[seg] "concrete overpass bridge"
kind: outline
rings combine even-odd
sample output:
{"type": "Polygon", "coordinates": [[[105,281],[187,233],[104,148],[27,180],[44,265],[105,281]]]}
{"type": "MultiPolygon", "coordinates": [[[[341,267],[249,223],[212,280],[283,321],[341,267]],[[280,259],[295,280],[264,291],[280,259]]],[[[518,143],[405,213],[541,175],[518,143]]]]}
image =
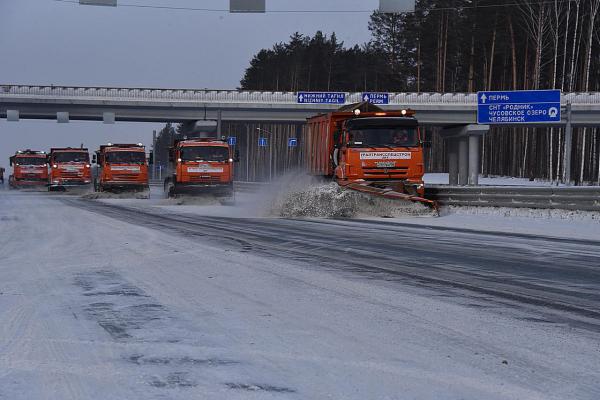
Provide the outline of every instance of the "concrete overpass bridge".
{"type": "MultiPolygon", "coordinates": [[[[118,121],[161,122],[177,122],[192,121],[206,118],[223,121],[270,122],[304,122],[307,117],[339,108],[343,104],[298,104],[298,93],[253,91],[98,87],[19,85],[5,84],[0,86],[0,118],[16,121],[20,119],[46,119],[67,122],[71,120],[87,120],[111,123],[118,121]]],[[[442,135],[448,140],[450,183],[477,185],[478,181],[480,137],[490,130],[488,125],[477,125],[477,95],[472,93],[389,93],[389,105],[380,106],[385,109],[396,109],[409,108],[415,110],[421,124],[442,127],[442,135]]],[[[554,126],[566,126],[565,175],[570,176],[571,138],[572,126],[600,126],[600,92],[588,93],[564,93],[561,99],[562,111],[562,121],[554,126]]],[[[361,93],[345,93],[346,105],[363,101],[361,93]]]]}
{"type": "MultiPolygon", "coordinates": [[[[298,104],[296,92],[272,92],[221,90],[135,88],[18,85],[5,84],[0,86],[0,118],[46,119],[75,120],[162,122],[179,122],[202,119],[206,116],[210,119],[221,119],[225,121],[271,121],[300,122],[317,113],[338,109],[342,104],[298,104]]],[[[425,125],[445,126],[475,124],[477,119],[477,94],[457,93],[390,93],[390,104],[381,107],[391,109],[408,108],[416,110],[419,121],[425,125]]],[[[596,126],[600,124],[600,93],[566,93],[562,99],[563,107],[571,103],[572,113],[571,121],[573,125],[591,125],[596,126]]],[[[361,93],[346,93],[346,104],[362,102],[361,93]]],[[[563,112],[562,124],[566,124],[567,113],[563,112]]]]}

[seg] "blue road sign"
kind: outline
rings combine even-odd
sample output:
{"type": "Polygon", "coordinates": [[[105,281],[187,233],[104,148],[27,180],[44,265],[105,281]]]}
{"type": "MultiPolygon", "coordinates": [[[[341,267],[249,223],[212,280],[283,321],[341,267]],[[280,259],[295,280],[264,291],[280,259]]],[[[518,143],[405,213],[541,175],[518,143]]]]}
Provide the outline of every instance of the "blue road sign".
{"type": "Polygon", "coordinates": [[[478,92],[478,124],[517,124],[540,123],[556,123],[561,121],[561,90],[532,90],[530,91],[510,91],[488,92],[478,92]]]}
{"type": "Polygon", "coordinates": [[[298,143],[298,142],[297,138],[289,138],[288,141],[288,147],[297,147],[298,143]]]}
{"type": "Polygon", "coordinates": [[[227,139],[229,145],[231,146],[235,146],[237,142],[237,137],[231,136],[227,139]]]}
{"type": "Polygon", "coordinates": [[[297,102],[301,104],[344,104],[346,101],[346,94],[338,92],[298,92],[297,97],[297,102]]]}
{"type": "Polygon", "coordinates": [[[268,142],[267,138],[261,137],[258,140],[258,146],[261,147],[268,147],[268,142]]]}
{"type": "Polygon", "coordinates": [[[389,104],[389,93],[388,93],[367,92],[363,93],[362,92],[362,97],[363,101],[366,101],[372,104],[389,104]]]}

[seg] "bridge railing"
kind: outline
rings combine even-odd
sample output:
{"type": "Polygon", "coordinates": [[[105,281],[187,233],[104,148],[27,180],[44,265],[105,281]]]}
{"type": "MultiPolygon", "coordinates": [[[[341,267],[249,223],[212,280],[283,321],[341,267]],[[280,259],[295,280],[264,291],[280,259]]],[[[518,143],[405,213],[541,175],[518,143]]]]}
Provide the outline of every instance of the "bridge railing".
{"type": "MultiPolygon", "coordinates": [[[[232,103],[264,103],[297,104],[297,93],[293,92],[248,91],[236,90],[222,90],[139,88],[96,87],[0,84],[0,97],[66,97],[78,98],[128,100],[154,100],[232,103]]],[[[478,96],[474,93],[389,93],[390,105],[432,104],[453,105],[461,105],[469,107],[476,107],[478,96]]],[[[600,105],[600,92],[591,92],[589,93],[564,93],[562,97],[562,103],[565,104],[569,102],[574,105],[600,105]]],[[[354,103],[362,101],[362,93],[346,92],[346,103],[354,103]]]]}

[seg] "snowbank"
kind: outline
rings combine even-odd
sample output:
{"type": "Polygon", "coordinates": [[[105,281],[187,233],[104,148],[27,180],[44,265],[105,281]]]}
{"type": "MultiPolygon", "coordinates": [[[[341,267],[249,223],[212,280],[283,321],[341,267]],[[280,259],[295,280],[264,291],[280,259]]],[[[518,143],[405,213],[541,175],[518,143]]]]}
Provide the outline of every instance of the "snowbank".
{"type": "Polygon", "coordinates": [[[289,217],[315,217],[338,218],[350,218],[358,216],[370,216],[391,218],[400,216],[421,215],[433,215],[432,210],[423,205],[371,196],[342,188],[334,182],[323,184],[314,184],[305,189],[288,191],[280,194],[275,200],[271,211],[274,216],[289,217]]]}

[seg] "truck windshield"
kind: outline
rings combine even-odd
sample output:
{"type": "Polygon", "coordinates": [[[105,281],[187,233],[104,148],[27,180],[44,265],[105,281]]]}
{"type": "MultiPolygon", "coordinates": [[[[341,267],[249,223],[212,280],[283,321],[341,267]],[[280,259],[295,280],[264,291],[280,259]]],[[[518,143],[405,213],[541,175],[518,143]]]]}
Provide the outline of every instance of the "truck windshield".
{"type": "Polygon", "coordinates": [[[18,157],[15,159],[15,163],[19,165],[43,165],[47,162],[45,156],[44,158],[36,157],[18,157]]]}
{"type": "Polygon", "coordinates": [[[56,163],[79,162],[89,162],[89,154],[86,152],[57,152],[53,154],[52,158],[56,163]]]}
{"type": "Polygon", "coordinates": [[[107,152],[105,156],[105,161],[108,163],[116,163],[139,164],[144,164],[146,160],[145,153],[143,152],[118,151],[117,151],[107,152]]]}
{"type": "Polygon", "coordinates": [[[185,147],[181,148],[180,158],[184,161],[226,161],[229,157],[229,149],[224,147],[206,146],[196,146],[192,147],[185,147]]]}
{"type": "Polygon", "coordinates": [[[390,127],[380,126],[382,127],[365,128],[357,129],[349,131],[349,147],[413,147],[418,145],[417,130],[413,127],[390,127]]]}

